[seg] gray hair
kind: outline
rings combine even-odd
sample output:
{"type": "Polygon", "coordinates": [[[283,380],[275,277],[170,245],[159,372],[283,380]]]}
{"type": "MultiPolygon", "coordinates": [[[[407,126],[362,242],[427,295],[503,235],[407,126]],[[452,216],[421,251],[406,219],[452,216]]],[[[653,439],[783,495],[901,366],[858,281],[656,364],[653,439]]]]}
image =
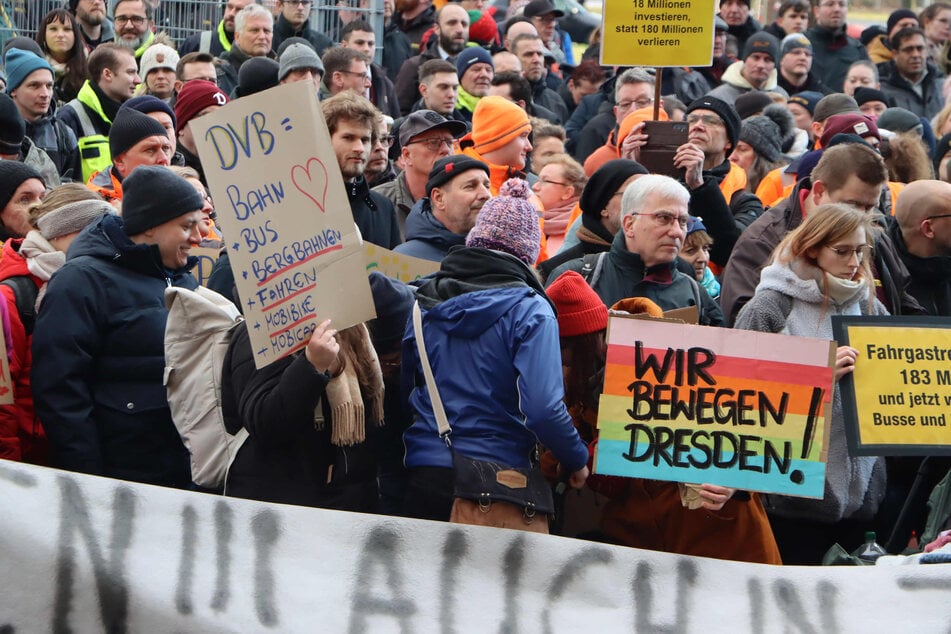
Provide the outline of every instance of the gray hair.
{"type": "Polygon", "coordinates": [[[633,181],[624,191],[621,202],[621,218],[643,210],[647,197],[655,193],[660,198],[673,200],[684,205],[689,205],[690,194],[684,185],[674,179],[667,176],[655,174],[648,174],[640,177],[633,181]]]}
{"type": "Polygon", "coordinates": [[[259,16],[268,18],[268,19],[273,30],[274,20],[273,14],[260,4],[252,3],[247,6],[236,14],[235,19],[235,32],[243,32],[247,19],[251,17],[259,16]]]}
{"type": "Polygon", "coordinates": [[[654,87],[655,77],[649,73],[644,69],[635,67],[624,71],[616,80],[614,96],[616,103],[618,99],[618,93],[621,87],[625,85],[639,83],[647,83],[654,87]]]}

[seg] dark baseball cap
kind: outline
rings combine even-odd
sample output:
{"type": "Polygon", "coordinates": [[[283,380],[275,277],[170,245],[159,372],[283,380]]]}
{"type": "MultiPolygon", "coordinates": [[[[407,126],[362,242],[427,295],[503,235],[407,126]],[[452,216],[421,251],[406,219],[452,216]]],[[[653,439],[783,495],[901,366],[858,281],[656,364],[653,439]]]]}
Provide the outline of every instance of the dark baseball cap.
{"type": "Polygon", "coordinates": [[[523,11],[523,15],[530,18],[550,14],[554,14],[555,17],[562,17],[565,15],[563,11],[556,9],[549,0],[531,0],[525,7],[523,11]]]}
{"type": "Polygon", "coordinates": [[[401,146],[405,146],[415,137],[430,130],[439,129],[447,130],[454,137],[458,137],[468,132],[468,127],[463,121],[449,120],[434,111],[425,109],[415,111],[408,115],[401,124],[399,128],[399,141],[401,146]]]}

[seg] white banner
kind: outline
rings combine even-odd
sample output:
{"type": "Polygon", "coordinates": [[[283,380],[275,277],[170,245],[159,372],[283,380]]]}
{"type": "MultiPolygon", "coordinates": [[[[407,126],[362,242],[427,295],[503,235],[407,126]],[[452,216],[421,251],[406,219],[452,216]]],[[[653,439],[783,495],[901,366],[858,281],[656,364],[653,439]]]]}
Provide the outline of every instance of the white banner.
{"type": "Polygon", "coordinates": [[[951,617],[951,566],[795,568],[735,563],[665,554],[519,532],[266,504],[153,487],[0,461],[0,572],[4,581],[0,597],[0,632],[451,632],[802,632],[947,632],[951,617]]]}

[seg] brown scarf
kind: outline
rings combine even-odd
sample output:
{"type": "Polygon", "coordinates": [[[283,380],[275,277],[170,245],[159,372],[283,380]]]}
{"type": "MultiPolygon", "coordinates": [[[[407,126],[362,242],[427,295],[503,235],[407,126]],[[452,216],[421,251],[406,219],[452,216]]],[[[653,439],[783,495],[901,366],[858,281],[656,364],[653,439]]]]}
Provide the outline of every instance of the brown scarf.
{"type": "MultiPolygon", "coordinates": [[[[366,438],[365,424],[367,420],[379,426],[383,425],[383,406],[384,388],[382,374],[378,358],[365,325],[359,324],[338,333],[337,337],[340,347],[339,357],[342,369],[328,384],[325,391],[327,400],[331,410],[331,442],[338,446],[351,446],[364,442],[366,438]]],[[[322,408],[319,404],[315,416],[315,421],[319,428],[323,428],[322,408]]]]}

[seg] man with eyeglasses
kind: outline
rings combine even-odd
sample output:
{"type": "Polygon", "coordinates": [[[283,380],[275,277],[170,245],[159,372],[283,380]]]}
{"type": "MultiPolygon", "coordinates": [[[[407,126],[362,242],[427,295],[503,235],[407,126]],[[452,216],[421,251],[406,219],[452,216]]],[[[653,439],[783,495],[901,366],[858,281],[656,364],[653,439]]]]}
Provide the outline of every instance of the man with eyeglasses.
{"type": "Polygon", "coordinates": [[[146,49],[151,45],[155,37],[154,33],[153,6],[145,0],[119,0],[115,3],[113,20],[116,32],[115,44],[133,51],[137,60],[141,58],[146,49]]]}
{"type": "Polygon", "coordinates": [[[313,5],[312,0],[278,0],[277,7],[280,12],[274,25],[272,48],[277,50],[283,41],[292,37],[299,37],[307,40],[312,44],[318,55],[322,56],[326,50],[334,46],[332,39],[326,35],[310,28],[310,17],[313,5]]]}
{"type": "MultiPolygon", "coordinates": [[[[653,104],[654,86],[654,76],[641,68],[632,68],[625,71],[613,80],[613,108],[607,99],[598,109],[598,114],[594,115],[581,129],[576,138],[572,155],[582,164],[598,147],[607,146],[617,152],[617,127],[630,112],[653,104]]],[[[579,115],[588,110],[581,105],[572,116],[566,131],[579,115]]],[[[607,80],[604,86],[611,86],[612,80],[607,80]]],[[[589,98],[582,99],[582,105],[589,98]]]]}
{"type": "Polygon", "coordinates": [[[93,49],[105,42],[112,42],[116,35],[112,22],[107,17],[105,0],[69,0],[68,8],[78,22],[82,36],[88,49],[93,49]]]}
{"type": "Polygon", "coordinates": [[[369,68],[371,83],[368,97],[382,113],[396,119],[401,116],[398,100],[393,82],[388,78],[384,68],[372,62],[376,48],[375,32],[370,24],[366,20],[358,19],[350,22],[341,31],[339,44],[343,48],[351,48],[363,54],[370,61],[369,68]]]}
{"type": "Polygon", "coordinates": [[[934,316],[951,316],[951,184],[937,180],[920,180],[907,185],[899,195],[895,206],[893,219],[886,217],[889,233],[900,257],[909,271],[911,278],[908,290],[918,301],[927,313],[934,316]]]}
{"type": "Polygon", "coordinates": [[[380,112],[366,99],[350,89],[339,93],[321,102],[320,106],[331,137],[331,142],[346,189],[354,221],[359,229],[363,240],[391,250],[402,241],[396,212],[392,202],[384,196],[369,189],[365,176],[365,171],[372,147],[375,131],[379,127],[380,112]]]}
{"type": "Polygon", "coordinates": [[[367,58],[360,52],[352,48],[337,47],[327,50],[323,56],[324,76],[320,94],[321,100],[336,95],[347,90],[351,90],[361,95],[365,96],[371,84],[367,58]]]}
{"type": "MultiPolygon", "coordinates": [[[[728,160],[739,140],[741,121],[733,106],[711,95],[692,102],[686,110],[686,122],[688,126],[688,142],[679,147],[674,156],[673,165],[684,170],[684,181],[690,193],[689,214],[703,218],[707,231],[715,239],[710,254],[712,268],[717,271],[726,264],[735,243],[744,229],[763,213],[762,203],[756,196],[746,190],[747,176],[743,169],[728,160]]],[[[649,140],[642,123],[634,127],[624,141],[622,153],[627,154],[629,150],[636,161],[639,149],[649,140]]]]}
{"type": "MultiPolygon", "coordinates": [[[[690,194],[684,186],[672,178],[661,175],[644,175],[627,186],[621,199],[621,225],[608,252],[595,256],[597,274],[587,276],[591,286],[608,308],[623,299],[638,297],[649,299],[665,311],[692,306],[697,306],[700,325],[719,326],[723,324],[723,315],[716,303],[696,280],[678,269],[677,258],[686,235],[690,194]]],[[[567,262],[553,270],[548,279],[548,286],[564,272],[571,270],[582,273],[586,257],[567,262]]]]}
{"type": "Polygon", "coordinates": [[[937,114],[944,106],[944,100],[941,89],[943,78],[935,65],[927,59],[927,45],[924,31],[916,27],[900,29],[891,39],[893,58],[889,61],[879,65],[881,90],[889,99],[891,107],[901,107],[929,120],[937,114]]]}
{"type": "Polygon", "coordinates": [[[440,159],[434,164],[426,183],[425,196],[417,201],[406,221],[406,241],[394,250],[398,253],[432,261],[442,262],[451,248],[465,244],[466,238],[484,204],[490,197],[489,167],[482,162],[463,155],[451,155],[440,159]]]}
{"type": "MultiPolygon", "coordinates": [[[[799,225],[804,217],[821,204],[841,202],[869,212],[876,211],[887,179],[887,172],[883,159],[874,149],[863,143],[844,143],[827,148],[809,177],[799,180],[791,195],[768,210],[747,228],[736,242],[722,278],[720,302],[728,323],[732,324],[738,312],[753,296],[762,270],[776,247],[787,233],[799,225]]],[[[883,232],[875,239],[872,268],[876,278],[875,285],[878,297],[892,315],[921,314],[924,310],[908,292],[909,274],[888,234],[883,232]]]]}
{"type": "Polygon", "coordinates": [[[574,67],[575,63],[571,39],[569,35],[559,28],[558,19],[564,17],[564,12],[554,7],[550,0],[532,0],[524,7],[523,15],[531,20],[543,42],[545,47],[558,64],[574,67]]]}
{"type": "Polygon", "coordinates": [[[463,122],[447,119],[432,110],[417,110],[404,119],[399,128],[400,159],[403,169],[394,181],[377,186],[373,191],[383,195],[393,203],[397,211],[401,235],[405,236],[406,219],[417,202],[427,196],[427,182],[434,163],[438,160],[452,154],[455,139],[468,131],[468,126],[463,122]]]}
{"type": "Polygon", "coordinates": [[[846,23],[848,8],[848,0],[816,0],[813,8],[815,24],[804,33],[813,46],[813,70],[822,82],[832,91],[842,91],[843,81],[852,63],[859,60],[868,59],[866,48],[861,42],[847,35],[846,23]]]}
{"type": "Polygon", "coordinates": [[[205,31],[188,36],[179,48],[179,52],[182,57],[194,52],[199,52],[219,57],[224,53],[231,50],[235,32],[235,18],[237,13],[256,0],[227,0],[222,18],[217,27],[214,31],[205,31]]]}
{"type": "Polygon", "coordinates": [[[250,4],[239,12],[235,18],[235,36],[231,49],[220,56],[222,63],[217,67],[218,85],[224,93],[232,95],[239,82],[239,71],[243,63],[253,57],[266,57],[276,60],[276,55],[272,49],[273,35],[273,16],[262,5],[250,4]]]}

